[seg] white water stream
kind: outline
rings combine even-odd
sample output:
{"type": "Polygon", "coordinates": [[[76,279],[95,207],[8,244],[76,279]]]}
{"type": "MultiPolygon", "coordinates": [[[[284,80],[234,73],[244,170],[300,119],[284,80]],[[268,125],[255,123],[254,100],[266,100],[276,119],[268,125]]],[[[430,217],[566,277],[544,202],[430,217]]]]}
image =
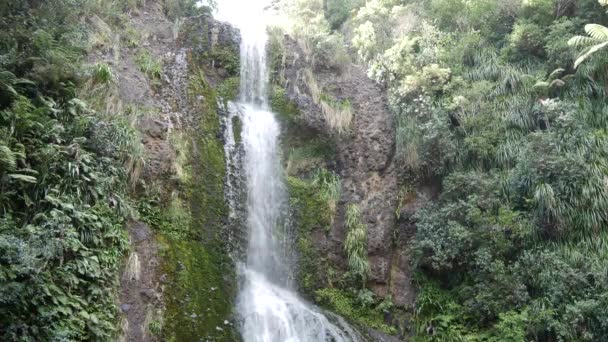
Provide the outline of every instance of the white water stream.
{"type": "Polygon", "coordinates": [[[279,148],[280,126],[268,107],[266,90],[268,81],[266,54],[266,44],[267,40],[264,7],[266,0],[219,0],[220,19],[228,21],[241,29],[241,85],[239,102],[232,107],[243,123],[242,139],[245,153],[244,167],[247,186],[247,217],[248,235],[247,262],[238,270],[243,280],[237,300],[237,309],[242,321],[240,328],[244,342],[343,342],[359,340],[358,334],[339,317],[331,315],[331,320],[319,309],[300,298],[290,285],[291,274],[286,255],[290,247],[285,235],[284,215],[287,211],[287,196],[282,177],[279,148]]]}

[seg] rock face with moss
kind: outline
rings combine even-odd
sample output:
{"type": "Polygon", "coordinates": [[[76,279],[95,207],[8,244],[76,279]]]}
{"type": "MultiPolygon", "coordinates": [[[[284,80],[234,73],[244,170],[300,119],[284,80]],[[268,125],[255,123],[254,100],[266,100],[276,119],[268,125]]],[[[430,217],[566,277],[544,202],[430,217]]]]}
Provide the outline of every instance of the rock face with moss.
{"type": "MultiPolygon", "coordinates": [[[[313,69],[296,42],[287,36],[272,39],[271,50],[271,60],[273,64],[273,79],[277,86],[274,92],[291,101],[290,105],[282,103],[278,98],[274,99],[275,109],[293,107],[297,109],[295,126],[306,127],[325,137],[336,153],[321,163],[337,172],[342,180],[341,195],[335,210],[335,218],[329,222],[326,234],[313,233],[307,235],[311,248],[322,255],[324,269],[347,270],[347,257],[344,252],[346,233],[344,216],[346,206],[353,203],[360,208],[362,223],[367,226],[367,253],[370,269],[368,285],[381,298],[391,297],[396,306],[406,306],[412,303],[413,292],[407,265],[408,261],[407,252],[397,245],[400,233],[396,227],[399,189],[393,156],[395,151],[394,134],[394,119],[388,110],[386,99],[381,89],[368,78],[363,69],[355,65],[345,66],[343,70],[313,69]]],[[[284,141],[294,141],[293,137],[284,141]]]]}
{"type": "MultiPolygon", "coordinates": [[[[137,126],[141,134],[145,151],[143,176],[137,187],[140,219],[129,226],[133,248],[124,275],[129,275],[129,269],[137,269],[141,276],[123,277],[120,301],[128,327],[123,333],[128,340],[196,341],[200,340],[235,341],[238,337],[232,311],[236,288],[236,277],[230,251],[235,248],[224,243],[234,233],[228,226],[228,205],[225,197],[226,159],[224,148],[222,119],[226,103],[236,97],[238,83],[240,33],[229,25],[215,20],[207,12],[180,20],[181,26],[175,26],[167,17],[160,3],[150,1],[124,25],[133,29],[132,42],[121,50],[115,67],[124,71],[117,81],[119,103],[138,115],[137,126]]],[[[109,60],[116,56],[109,55],[100,57],[109,60]]]]}
{"type": "Polygon", "coordinates": [[[183,128],[189,150],[186,165],[190,173],[183,181],[183,186],[178,196],[183,197],[188,216],[188,232],[185,237],[175,238],[169,237],[165,240],[166,252],[164,270],[168,276],[169,284],[166,289],[165,339],[177,341],[207,339],[218,341],[233,341],[238,337],[232,317],[233,299],[236,293],[236,282],[233,263],[229,256],[230,248],[225,242],[232,233],[227,229],[228,207],[225,196],[226,163],[222,138],[222,127],[220,117],[223,113],[221,104],[231,99],[236,92],[230,87],[239,70],[238,50],[239,46],[238,32],[227,25],[216,21],[208,14],[186,20],[179,41],[186,54],[188,85],[188,93],[186,99],[180,99],[185,106],[181,109],[187,113],[189,125],[183,128]]]}

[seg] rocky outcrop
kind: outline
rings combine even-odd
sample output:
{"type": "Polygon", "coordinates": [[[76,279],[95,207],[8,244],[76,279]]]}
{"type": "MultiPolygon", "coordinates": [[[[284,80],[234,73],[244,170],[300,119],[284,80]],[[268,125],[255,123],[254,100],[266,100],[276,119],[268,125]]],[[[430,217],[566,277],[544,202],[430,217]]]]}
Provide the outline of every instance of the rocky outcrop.
{"type": "Polygon", "coordinates": [[[393,159],[395,150],[394,133],[395,127],[393,115],[389,111],[383,90],[368,78],[364,69],[356,65],[350,65],[340,72],[324,69],[312,70],[319,90],[338,101],[348,101],[352,107],[354,117],[349,134],[337,135],[328,130],[322,111],[313,99],[313,90],[305,73],[311,64],[295,41],[286,36],[283,43],[285,53],[281,67],[281,79],[290,99],[297,104],[300,114],[300,119],[307,125],[331,135],[336,146],[336,156],[335,167],[342,179],[342,195],[338,209],[337,217],[332,226],[326,242],[322,239],[326,247],[322,249],[332,263],[341,266],[344,270],[345,260],[343,246],[345,238],[344,213],[347,204],[357,204],[361,210],[363,222],[368,226],[368,253],[371,269],[369,285],[377,295],[384,297],[391,295],[395,304],[405,306],[412,302],[413,294],[408,265],[409,258],[406,251],[395,243],[398,195],[397,173],[393,159]]]}

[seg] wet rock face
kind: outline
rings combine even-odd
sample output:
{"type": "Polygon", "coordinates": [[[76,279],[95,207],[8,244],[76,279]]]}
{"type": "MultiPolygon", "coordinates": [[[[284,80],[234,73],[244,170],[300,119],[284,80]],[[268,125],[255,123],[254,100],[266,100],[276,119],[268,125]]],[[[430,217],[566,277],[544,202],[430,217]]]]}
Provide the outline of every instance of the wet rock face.
{"type": "Polygon", "coordinates": [[[139,129],[142,134],[142,142],[146,150],[147,154],[146,166],[143,174],[146,179],[157,179],[162,176],[172,173],[173,163],[176,156],[172,147],[167,138],[169,126],[166,122],[151,118],[145,118],[139,122],[139,129]]]}
{"type": "Polygon", "coordinates": [[[218,45],[234,48],[238,53],[240,46],[240,31],[236,28],[227,23],[216,20],[209,12],[198,16],[187,18],[183,28],[178,39],[182,46],[186,46],[192,48],[195,52],[204,54],[213,48],[218,45]]]}
{"type": "Polygon", "coordinates": [[[206,76],[209,77],[212,84],[216,84],[220,79],[237,75],[240,69],[239,64],[241,35],[239,30],[227,23],[215,20],[211,14],[207,13],[199,16],[188,18],[185,22],[178,38],[179,46],[189,49],[194,62],[199,65],[205,65],[211,68],[206,76]]]}
{"type": "MultiPolygon", "coordinates": [[[[397,171],[393,160],[395,148],[394,133],[395,127],[393,115],[389,111],[383,90],[367,77],[365,70],[359,66],[351,65],[339,74],[331,70],[314,70],[314,76],[320,89],[325,93],[340,101],[348,100],[352,106],[354,117],[350,134],[335,136],[337,157],[336,166],[342,180],[342,195],[339,205],[337,218],[332,226],[327,243],[327,258],[344,270],[346,263],[343,247],[346,234],[344,223],[344,212],[347,205],[352,203],[358,205],[362,214],[362,219],[368,228],[368,256],[371,268],[370,287],[380,296],[384,297],[390,294],[397,305],[404,306],[411,303],[413,296],[413,290],[410,279],[407,253],[402,250],[407,244],[396,241],[397,217],[396,213],[398,194],[397,171]]],[[[284,42],[287,53],[284,60],[281,78],[287,91],[289,98],[297,104],[300,111],[300,117],[308,126],[332,134],[328,130],[321,113],[321,108],[314,103],[311,92],[303,74],[309,63],[303,58],[304,54],[296,42],[286,36],[284,42]]]]}

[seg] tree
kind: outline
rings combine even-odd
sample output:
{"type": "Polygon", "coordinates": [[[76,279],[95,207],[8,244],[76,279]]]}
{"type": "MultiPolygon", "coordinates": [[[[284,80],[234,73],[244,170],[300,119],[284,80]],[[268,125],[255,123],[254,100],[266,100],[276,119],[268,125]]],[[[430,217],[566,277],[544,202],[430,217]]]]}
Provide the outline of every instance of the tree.
{"type": "MultiPolygon", "coordinates": [[[[588,36],[578,36],[572,37],[567,44],[574,46],[584,46],[586,47],[581,53],[575,62],[574,67],[576,68],[583,62],[598,51],[605,49],[608,44],[608,28],[598,24],[589,24],[585,26],[585,30],[588,36]]],[[[608,0],[597,0],[603,6],[608,6],[608,0]]]]}
{"type": "MultiPolygon", "coordinates": [[[[581,53],[575,62],[574,67],[576,68],[583,62],[598,51],[605,49],[608,45],[608,28],[598,24],[589,24],[585,26],[585,30],[588,36],[578,36],[572,37],[567,44],[574,46],[584,46],[586,47],[581,53]]],[[[602,0],[607,2],[608,0],[602,0]]]]}

